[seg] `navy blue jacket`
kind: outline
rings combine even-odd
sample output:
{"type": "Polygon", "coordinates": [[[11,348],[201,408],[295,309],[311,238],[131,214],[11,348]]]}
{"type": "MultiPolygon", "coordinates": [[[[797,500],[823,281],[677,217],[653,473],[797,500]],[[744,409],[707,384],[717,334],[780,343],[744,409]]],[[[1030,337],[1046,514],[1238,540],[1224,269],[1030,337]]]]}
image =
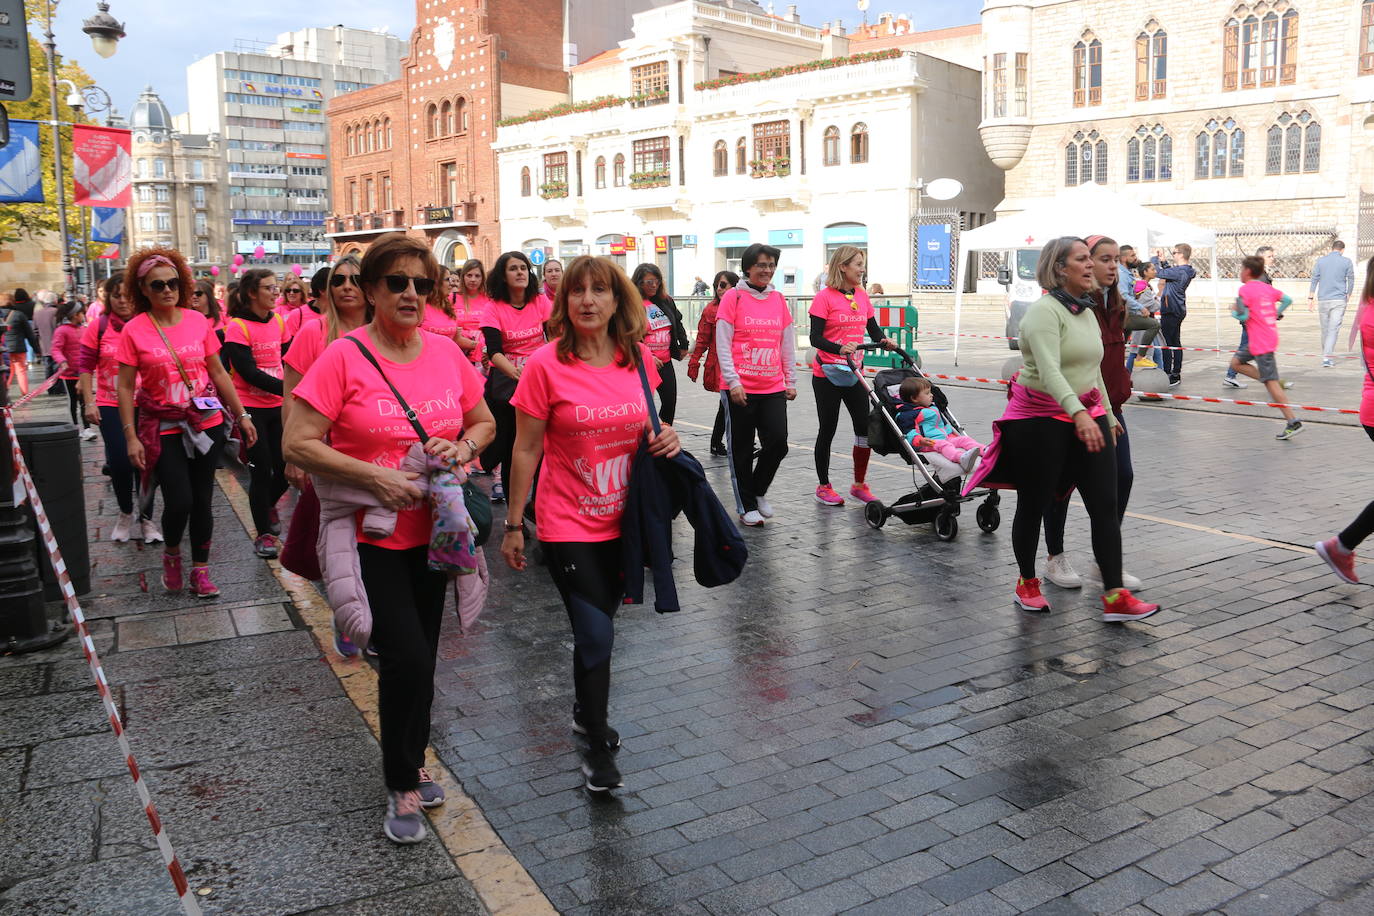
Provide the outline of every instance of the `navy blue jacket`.
{"type": "Polygon", "coordinates": [[[1190,264],[1163,267],[1158,257],[1153,257],[1152,262],[1156,267],[1158,277],[1165,280],[1162,303],[1160,311],[1162,315],[1176,316],[1182,318],[1186,316],[1187,308],[1186,290],[1197,273],[1190,264]]]}

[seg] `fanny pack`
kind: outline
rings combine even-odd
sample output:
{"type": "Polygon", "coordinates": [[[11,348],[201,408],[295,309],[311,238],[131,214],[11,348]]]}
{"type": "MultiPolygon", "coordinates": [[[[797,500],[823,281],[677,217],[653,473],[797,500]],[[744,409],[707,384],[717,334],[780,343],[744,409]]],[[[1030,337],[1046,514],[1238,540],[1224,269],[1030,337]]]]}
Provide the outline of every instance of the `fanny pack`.
{"type": "Polygon", "coordinates": [[[838,363],[819,363],[821,369],[827,380],[838,387],[849,387],[855,385],[858,380],[856,373],[846,364],[838,363]]]}

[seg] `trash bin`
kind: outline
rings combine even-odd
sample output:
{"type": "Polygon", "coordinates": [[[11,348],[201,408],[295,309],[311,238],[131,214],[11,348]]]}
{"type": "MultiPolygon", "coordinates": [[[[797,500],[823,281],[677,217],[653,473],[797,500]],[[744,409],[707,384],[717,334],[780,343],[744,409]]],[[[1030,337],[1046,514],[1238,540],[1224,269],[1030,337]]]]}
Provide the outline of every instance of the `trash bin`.
{"type": "MultiPolygon", "coordinates": [[[[16,430],[27,467],[33,479],[77,594],[90,592],[90,562],[85,512],[80,443],[77,426],[64,422],[16,422],[16,430]]],[[[30,504],[26,502],[26,508],[35,533],[35,547],[45,601],[59,600],[62,596],[30,504]]]]}

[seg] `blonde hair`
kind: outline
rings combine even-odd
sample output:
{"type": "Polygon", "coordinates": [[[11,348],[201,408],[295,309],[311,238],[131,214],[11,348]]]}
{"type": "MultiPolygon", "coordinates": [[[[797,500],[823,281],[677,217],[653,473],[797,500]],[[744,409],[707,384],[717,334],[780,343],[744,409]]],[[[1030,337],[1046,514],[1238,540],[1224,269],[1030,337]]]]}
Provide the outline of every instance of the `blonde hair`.
{"type": "Polygon", "coordinates": [[[549,322],[550,333],[555,340],[556,351],[561,361],[572,362],[577,332],[567,318],[569,290],[599,281],[607,286],[613,293],[617,306],[606,331],[617,347],[616,363],[623,366],[637,367],[639,358],[639,343],[647,333],[647,316],[640,293],[623,270],[608,257],[583,256],[575,257],[566,267],[555,298],[549,322]]]}
{"type": "Polygon", "coordinates": [[[1087,247],[1086,241],[1078,237],[1065,236],[1050,240],[1043,248],[1036,269],[1036,278],[1039,285],[1046,291],[1062,287],[1062,277],[1066,270],[1068,256],[1075,245],[1082,244],[1087,247]]]}
{"type": "Polygon", "coordinates": [[[325,344],[329,343],[339,338],[339,314],[332,298],[334,288],[333,280],[340,267],[347,265],[354,267],[359,273],[353,277],[364,304],[364,323],[371,321],[371,306],[362,294],[361,277],[361,267],[359,259],[354,253],[341,258],[331,266],[324,294],[320,298],[322,316],[321,320],[325,322],[325,344]]]}
{"type": "Polygon", "coordinates": [[[845,282],[841,268],[858,256],[864,256],[866,262],[866,251],[856,246],[846,244],[839,247],[832,256],[828,266],[825,283],[828,287],[838,290],[842,289],[845,282]]]}

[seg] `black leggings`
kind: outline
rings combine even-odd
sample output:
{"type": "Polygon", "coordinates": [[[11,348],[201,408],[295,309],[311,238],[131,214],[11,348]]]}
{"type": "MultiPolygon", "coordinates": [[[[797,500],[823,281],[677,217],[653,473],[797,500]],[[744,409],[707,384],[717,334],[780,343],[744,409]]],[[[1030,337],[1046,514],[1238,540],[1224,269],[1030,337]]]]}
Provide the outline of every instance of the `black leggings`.
{"type": "Polygon", "coordinates": [[[85,404],[84,399],[80,392],[78,379],[61,379],[62,383],[65,388],[69,403],[69,408],[73,424],[78,426],[83,430],[89,426],[84,410],[85,404]]]}
{"type": "MultiPolygon", "coordinates": [[[[1159,318],[1161,327],[1160,331],[1167,347],[1177,348],[1181,346],[1181,325],[1184,319],[1182,316],[1163,315],[1159,318]]],[[[1183,359],[1181,349],[1163,349],[1162,354],[1164,362],[1162,368],[1166,374],[1172,377],[1181,375],[1181,368],[1183,359]]]]}
{"type": "Polygon", "coordinates": [[[727,405],[727,440],[732,466],[732,479],[738,508],[741,514],[757,509],[757,500],[766,494],[788,450],[787,400],[784,392],[748,395],[746,405],[740,406],[730,400],[728,393],[723,391],[720,396],[727,405]],[[757,457],[752,454],[756,432],[760,447],[757,457]]]}
{"type": "Polygon", "coordinates": [[[222,423],[204,431],[212,439],[212,447],[206,452],[188,456],[179,433],[162,436],[160,453],[156,468],[156,476],[163,493],[164,506],[162,525],[166,548],[178,548],[189,523],[193,564],[208,561],[213,528],[213,499],[214,477],[225,441],[225,428],[222,423]]]}
{"type": "Polygon", "coordinates": [[[818,430],[815,448],[815,464],[819,484],[826,485],[830,484],[829,473],[831,444],[838,425],[841,404],[847,408],[852,422],[856,447],[867,447],[868,403],[864,389],[858,383],[847,387],[837,386],[824,377],[817,377],[812,375],[812,385],[817,407],[818,430]]]}
{"type": "Polygon", "coordinates": [[[726,413],[724,404],[722,401],[718,406],[711,434],[710,445],[713,450],[719,450],[724,448],[724,438],[726,423],[726,413]]]}
{"type": "Polygon", "coordinates": [[[425,749],[429,743],[436,660],[443,609],[449,580],[445,573],[429,570],[427,545],[398,550],[360,543],[357,548],[364,587],[373,615],[372,644],[379,658],[378,704],[385,786],[391,791],[408,791],[418,788],[418,770],[424,765],[425,749]]]}
{"type": "MultiPolygon", "coordinates": [[[[135,470],[129,460],[126,441],[118,409],[114,406],[99,406],[100,430],[105,448],[105,461],[121,514],[130,514],[134,512],[135,470]]],[[[140,512],[141,518],[151,518],[152,493],[146,494],[140,512]]]]}
{"type": "Polygon", "coordinates": [[[574,637],[573,672],[577,719],[593,737],[603,735],[607,724],[615,614],[624,596],[623,564],[621,541],[617,539],[603,542],[543,542],[551,577],[564,602],[574,637]]]}
{"type": "MultiPolygon", "coordinates": [[[[490,398],[487,402],[495,421],[496,431],[492,441],[480,456],[481,467],[488,472],[493,472],[498,465],[501,469],[501,483],[504,490],[509,493],[509,480],[511,459],[516,432],[516,413],[510,402],[490,398]]],[[[500,371],[493,367],[492,372],[500,371]]]]}
{"type": "MultiPolygon", "coordinates": [[[[1374,532],[1374,501],[1366,506],[1352,523],[1338,535],[1341,544],[1348,550],[1353,550],[1374,532]]],[[[1365,424],[1364,429],[1369,437],[1374,441],[1374,428],[1365,424]]]]}
{"type": "Polygon", "coordinates": [[[656,391],[659,397],[660,405],[659,415],[661,422],[671,424],[675,417],[678,395],[678,384],[675,369],[671,357],[658,367],[661,382],[656,391]]]}
{"type": "Polygon", "coordinates": [[[249,504],[255,528],[259,536],[268,533],[270,522],[270,512],[288,488],[282,446],[282,407],[246,407],[257,433],[257,440],[248,453],[250,475],[249,492],[249,504]]]}
{"type": "MultiPolygon", "coordinates": [[[[1133,470],[1129,438],[1122,414],[1118,411],[1113,411],[1122,431],[1116,442],[1117,504],[1118,520],[1123,521],[1133,484],[1133,470]]],[[[1049,556],[1059,555],[1064,552],[1064,533],[1069,504],[1069,499],[1067,495],[1063,500],[1057,499],[1047,508],[1043,518],[1045,543],[1049,556]]]]}
{"type": "Polygon", "coordinates": [[[1101,571],[1105,592],[1121,587],[1121,537],[1116,505],[1116,459],[1112,436],[1105,416],[1096,421],[1104,437],[1103,449],[1092,454],[1077,437],[1074,425],[1048,416],[1002,422],[1003,459],[1016,462],[1018,499],[1012,527],[1013,547],[1021,578],[1034,579],[1043,515],[1066,483],[1076,486],[1083,499],[1091,522],[1093,551],[1101,571]]]}

